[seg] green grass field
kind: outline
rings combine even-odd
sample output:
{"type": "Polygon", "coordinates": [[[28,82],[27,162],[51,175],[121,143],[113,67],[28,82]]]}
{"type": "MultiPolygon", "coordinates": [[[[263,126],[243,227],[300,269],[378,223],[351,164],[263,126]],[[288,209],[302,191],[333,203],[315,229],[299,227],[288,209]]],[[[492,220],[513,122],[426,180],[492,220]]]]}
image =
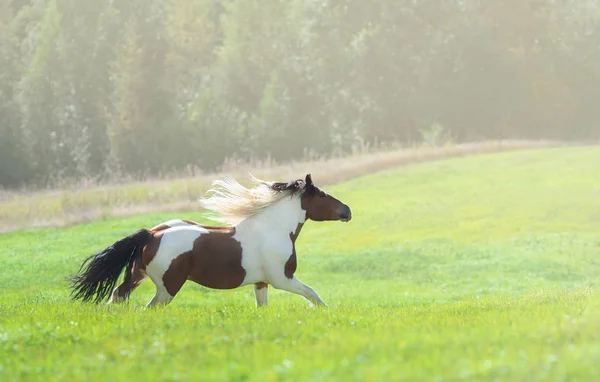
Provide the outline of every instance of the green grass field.
{"type": "MultiPolygon", "coordinates": [[[[600,381],[600,292],[595,288],[600,278],[600,147],[536,150],[459,158],[420,164],[366,176],[326,189],[354,209],[351,223],[307,223],[297,244],[299,262],[298,277],[314,288],[329,305],[328,309],[310,308],[301,297],[269,288],[269,307],[256,310],[251,286],[233,291],[212,291],[188,282],[170,305],[157,310],[142,310],[155,291],[149,280],[137,290],[127,305],[106,307],[70,302],[65,278],[76,271],[84,258],[138,228],[151,226],[174,217],[202,220],[201,213],[149,215],[59,229],[21,231],[0,236],[0,380],[80,381],[184,380],[323,381],[446,381],[463,380],[492,381],[600,381]]],[[[312,174],[318,185],[318,172],[312,174]]]]}

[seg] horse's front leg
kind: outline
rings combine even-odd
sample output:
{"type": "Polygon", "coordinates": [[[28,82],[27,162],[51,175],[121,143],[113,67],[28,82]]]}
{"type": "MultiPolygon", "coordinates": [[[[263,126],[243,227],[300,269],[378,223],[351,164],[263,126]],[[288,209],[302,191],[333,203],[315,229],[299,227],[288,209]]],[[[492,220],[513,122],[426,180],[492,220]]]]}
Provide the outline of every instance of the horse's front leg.
{"type": "Polygon", "coordinates": [[[312,288],[307,285],[303,283],[294,276],[291,279],[282,274],[281,276],[273,279],[271,283],[274,286],[272,287],[294,293],[302,296],[310,302],[318,306],[327,307],[327,305],[312,288]]]}
{"type": "Polygon", "coordinates": [[[265,306],[268,304],[268,284],[261,282],[259,282],[254,284],[254,290],[256,301],[256,307],[265,306]]]}

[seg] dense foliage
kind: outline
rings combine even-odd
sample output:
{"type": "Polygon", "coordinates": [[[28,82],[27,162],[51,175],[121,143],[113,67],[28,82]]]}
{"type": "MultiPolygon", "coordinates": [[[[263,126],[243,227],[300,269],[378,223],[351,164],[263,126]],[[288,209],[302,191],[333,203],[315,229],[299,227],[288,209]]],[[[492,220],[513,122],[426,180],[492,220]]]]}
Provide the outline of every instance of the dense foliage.
{"type": "Polygon", "coordinates": [[[212,0],[130,0],[126,1],[68,0],[5,0],[0,3],[0,186],[41,183],[76,177],[104,177],[122,173],[137,175],[179,170],[191,165],[212,171],[228,157],[290,159],[303,157],[308,151],[321,154],[345,152],[366,143],[415,140],[437,131],[450,132],[454,139],[517,138],[587,139],[600,137],[598,100],[600,92],[600,5],[592,0],[511,0],[500,2],[480,0],[276,0],[254,1],[212,0]]]}

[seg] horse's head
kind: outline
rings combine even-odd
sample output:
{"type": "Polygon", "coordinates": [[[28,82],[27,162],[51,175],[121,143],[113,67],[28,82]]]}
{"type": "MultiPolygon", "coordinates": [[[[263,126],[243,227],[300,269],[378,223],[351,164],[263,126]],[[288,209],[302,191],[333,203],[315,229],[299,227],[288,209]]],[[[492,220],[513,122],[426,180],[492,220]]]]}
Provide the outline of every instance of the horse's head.
{"type": "Polygon", "coordinates": [[[307,174],[305,180],[305,189],[302,195],[301,202],[302,209],[306,211],[306,218],[315,221],[336,221],[338,220],[346,222],[350,221],[352,216],[350,207],[332,196],[324,192],[314,185],[310,174],[307,174]]]}

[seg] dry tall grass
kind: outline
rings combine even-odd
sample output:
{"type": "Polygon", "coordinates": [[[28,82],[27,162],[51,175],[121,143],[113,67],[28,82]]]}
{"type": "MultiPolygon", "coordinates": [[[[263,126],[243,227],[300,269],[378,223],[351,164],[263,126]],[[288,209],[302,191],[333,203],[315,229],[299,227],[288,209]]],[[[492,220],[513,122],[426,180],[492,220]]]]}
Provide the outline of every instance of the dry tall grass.
{"type": "Polygon", "coordinates": [[[207,174],[166,179],[153,179],[141,182],[127,182],[123,184],[97,185],[82,183],[59,189],[25,192],[4,192],[0,194],[0,233],[26,228],[65,226],[85,222],[152,212],[182,212],[199,209],[197,201],[208,189],[212,180],[226,174],[236,177],[243,184],[249,180],[248,172],[262,179],[290,180],[299,178],[310,172],[318,185],[329,185],[355,177],[402,165],[451,157],[504,151],[553,147],[561,144],[547,141],[486,141],[486,142],[452,145],[441,147],[421,147],[356,153],[348,157],[304,161],[281,165],[270,163],[243,163],[231,162],[226,165],[221,173],[207,174]]]}

